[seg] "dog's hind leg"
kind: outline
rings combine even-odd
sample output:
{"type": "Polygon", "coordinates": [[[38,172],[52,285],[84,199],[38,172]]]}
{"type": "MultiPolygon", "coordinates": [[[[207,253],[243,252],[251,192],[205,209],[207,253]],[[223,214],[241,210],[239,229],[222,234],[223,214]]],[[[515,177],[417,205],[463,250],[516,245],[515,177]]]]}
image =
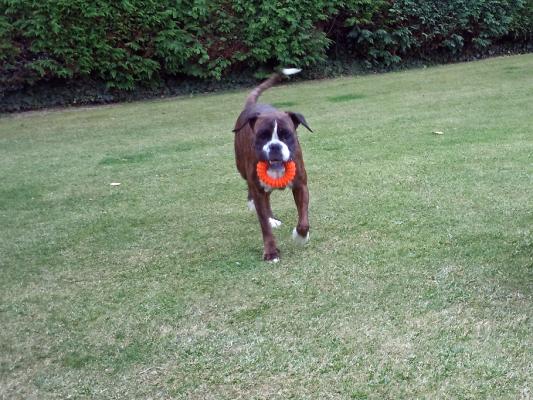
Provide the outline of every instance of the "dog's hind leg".
{"type": "Polygon", "coordinates": [[[274,216],[271,207],[270,200],[270,196],[271,192],[267,193],[268,204],[269,222],[272,228],[277,228],[281,226],[282,224],[282,222],[274,216]]]}
{"type": "Polygon", "coordinates": [[[301,245],[306,244],[309,240],[309,227],[308,214],[309,194],[307,185],[303,184],[293,188],[293,195],[296,205],[298,213],[298,225],[294,229],[292,235],[293,240],[301,245]]]}
{"type": "MultiPolygon", "coordinates": [[[[268,201],[268,208],[269,222],[272,228],[277,228],[281,226],[282,222],[274,216],[271,208],[270,201],[270,193],[266,193],[266,194],[268,201]]],[[[255,203],[252,195],[250,191],[250,189],[248,189],[248,208],[251,212],[255,212],[256,210],[255,203]]]]}
{"type": "Polygon", "coordinates": [[[254,200],[252,195],[250,191],[250,189],[248,189],[248,199],[247,203],[249,211],[251,212],[255,212],[256,210],[254,200]]]}
{"type": "Polygon", "coordinates": [[[263,260],[268,261],[275,262],[279,261],[279,251],[276,247],[275,239],[272,233],[272,227],[270,223],[270,215],[269,197],[267,193],[256,191],[255,190],[251,192],[255,205],[262,233],[264,245],[263,260]]]}

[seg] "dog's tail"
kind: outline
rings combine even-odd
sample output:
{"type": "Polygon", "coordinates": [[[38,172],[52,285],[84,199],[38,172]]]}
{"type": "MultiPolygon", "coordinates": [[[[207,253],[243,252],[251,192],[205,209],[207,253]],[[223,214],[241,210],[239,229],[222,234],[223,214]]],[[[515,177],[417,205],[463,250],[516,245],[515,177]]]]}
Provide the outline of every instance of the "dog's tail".
{"type": "Polygon", "coordinates": [[[257,100],[262,93],[273,86],[281,80],[283,76],[289,76],[300,72],[302,69],[291,68],[281,69],[281,75],[277,73],[272,74],[268,79],[263,82],[250,92],[246,99],[245,104],[245,109],[257,103],[257,100]]]}

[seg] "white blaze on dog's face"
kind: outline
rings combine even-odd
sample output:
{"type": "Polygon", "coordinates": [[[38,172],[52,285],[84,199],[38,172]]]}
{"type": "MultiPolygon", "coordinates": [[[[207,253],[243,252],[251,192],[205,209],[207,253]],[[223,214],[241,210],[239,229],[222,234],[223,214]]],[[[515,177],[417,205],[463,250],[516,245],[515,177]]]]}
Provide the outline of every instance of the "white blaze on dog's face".
{"type": "Polygon", "coordinates": [[[283,163],[293,159],[296,145],[296,140],[295,135],[291,128],[291,123],[277,118],[262,121],[256,125],[256,130],[255,147],[258,159],[269,162],[269,169],[275,170],[279,170],[283,168],[283,163]]]}
{"type": "Polygon", "coordinates": [[[290,152],[288,146],[284,142],[280,141],[278,133],[278,125],[275,119],[271,138],[268,142],[264,144],[263,149],[267,160],[280,161],[287,162],[290,158],[290,152]],[[281,160],[279,160],[279,155],[281,155],[281,160]]]}

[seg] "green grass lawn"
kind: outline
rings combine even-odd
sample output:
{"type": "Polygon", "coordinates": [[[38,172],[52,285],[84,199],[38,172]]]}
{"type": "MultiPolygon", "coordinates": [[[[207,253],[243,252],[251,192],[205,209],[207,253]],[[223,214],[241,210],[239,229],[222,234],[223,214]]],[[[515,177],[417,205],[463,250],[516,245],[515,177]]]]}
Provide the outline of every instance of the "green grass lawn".
{"type": "Polygon", "coordinates": [[[262,243],[257,217],[246,209],[246,186],[234,168],[232,128],[247,91],[110,106],[5,116],[0,119],[0,399],[92,398],[97,399],[336,399],[479,398],[530,399],[533,395],[533,54],[395,73],[291,84],[272,89],[261,99],[303,113],[315,133],[299,132],[309,175],[311,242],[302,249],[289,238],[297,216],[290,191],[277,192],[272,196],[274,213],[285,223],[275,233],[283,256],[279,265],[262,262],[262,243]]]}

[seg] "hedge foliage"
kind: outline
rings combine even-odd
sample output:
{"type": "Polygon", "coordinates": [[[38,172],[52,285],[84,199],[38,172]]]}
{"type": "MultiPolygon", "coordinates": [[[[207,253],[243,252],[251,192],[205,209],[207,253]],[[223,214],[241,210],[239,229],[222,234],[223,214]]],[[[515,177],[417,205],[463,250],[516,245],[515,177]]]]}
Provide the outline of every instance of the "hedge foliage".
{"type": "MultiPolygon", "coordinates": [[[[446,1],[436,0],[394,0],[386,3],[373,17],[371,22],[362,26],[355,20],[348,19],[347,23],[354,26],[348,34],[347,47],[349,51],[375,64],[383,64],[387,65],[399,62],[405,56],[419,58],[454,58],[465,52],[481,52],[497,41],[512,33],[511,29],[515,29],[514,35],[518,35],[520,29],[526,40],[533,30],[533,18],[518,22],[528,5],[522,0],[450,0],[446,1]]],[[[533,2],[529,0],[530,7],[533,2]]]]}
{"type": "Polygon", "coordinates": [[[304,67],[318,64],[329,58],[341,57],[362,60],[371,65],[392,65],[407,57],[431,57],[435,55],[452,58],[470,51],[479,51],[502,39],[531,42],[533,30],[533,0],[302,0],[294,2],[235,0],[72,0],[0,0],[0,91],[14,91],[42,82],[58,79],[93,79],[105,83],[108,88],[131,89],[140,86],[157,85],[162,78],[169,76],[193,77],[203,79],[219,79],[229,73],[279,65],[304,67]]]}

